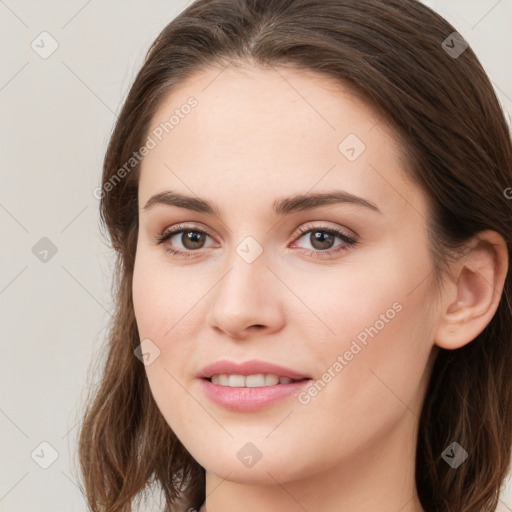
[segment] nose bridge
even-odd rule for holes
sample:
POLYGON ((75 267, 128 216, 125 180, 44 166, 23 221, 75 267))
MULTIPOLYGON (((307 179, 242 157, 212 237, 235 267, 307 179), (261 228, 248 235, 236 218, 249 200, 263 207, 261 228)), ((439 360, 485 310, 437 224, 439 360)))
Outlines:
POLYGON ((242 335, 243 330, 253 325, 260 325, 274 329, 279 323, 279 307, 276 293, 270 293, 270 281, 275 278, 267 267, 268 260, 266 251, 253 237, 245 236, 239 244, 234 246, 232 252, 226 260, 226 270, 216 288, 208 316, 208 323, 234 335, 242 335))
POLYGON ((230 256, 227 261, 228 272, 219 284, 219 299, 233 303, 232 308, 236 305, 242 306, 260 302, 259 298, 265 295, 265 287, 268 280, 267 255, 262 246, 251 236, 243 237, 241 242, 234 247, 230 256))

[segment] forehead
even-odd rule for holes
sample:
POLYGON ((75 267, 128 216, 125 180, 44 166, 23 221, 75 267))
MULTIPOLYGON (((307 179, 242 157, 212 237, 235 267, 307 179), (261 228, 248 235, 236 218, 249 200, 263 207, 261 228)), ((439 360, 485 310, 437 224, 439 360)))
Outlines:
POLYGON ((401 165, 399 143, 377 113, 345 85, 320 74, 288 67, 229 66, 225 68, 208 68, 190 77, 167 95, 153 117, 148 133, 157 144, 143 159, 139 184, 140 204, 152 194, 166 188, 176 188, 211 198, 225 193, 236 194, 243 192, 258 202, 272 189, 293 193, 303 192, 321 183, 321 188, 346 186, 351 192, 362 194, 369 185, 375 188, 374 199, 378 199, 379 185, 382 192, 382 178, 377 175, 387 169, 399 172, 401 165))
POLYGON ((230 65, 223 68, 207 68, 199 71, 172 89, 162 101, 153 117, 151 127, 170 120, 173 114, 185 109, 188 113, 173 121, 173 127, 166 140, 167 145, 179 146, 180 132, 184 135, 192 131, 199 137, 207 133, 210 139, 216 136, 220 138, 229 133, 230 142, 245 141, 249 135, 268 133, 274 135, 286 129, 290 142, 295 134, 307 135, 311 143, 330 135, 335 140, 348 130, 358 131, 361 137, 375 126, 381 117, 371 108, 349 84, 336 81, 331 77, 308 70, 303 70, 292 67, 230 65), (193 109, 187 109, 186 104, 192 97, 197 104, 193 109), (236 127, 244 129, 241 133, 229 131, 236 127))

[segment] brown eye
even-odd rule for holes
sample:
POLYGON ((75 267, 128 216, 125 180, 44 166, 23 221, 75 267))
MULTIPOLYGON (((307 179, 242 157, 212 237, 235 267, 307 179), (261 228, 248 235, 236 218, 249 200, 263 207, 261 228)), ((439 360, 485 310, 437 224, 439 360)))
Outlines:
POLYGON ((319 250, 327 250, 331 248, 334 244, 336 237, 332 233, 320 230, 312 230, 310 233, 310 242, 313 248, 319 250))
POLYGON ((164 232, 163 234, 158 236, 156 239, 157 244, 162 244, 165 246, 165 250, 177 254, 191 254, 205 247, 205 243, 211 236, 203 230, 188 228, 181 228, 177 227, 176 229, 164 232))
POLYGON ((197 231, 189 230, 183 230, 181 233, 181 242, 186 250, 190 250, 199 249, 203 247, 205 242, 205 234, 201 232, 197 231))
POLYGON ((301 227, 299 236, 295 240, 294 246, 302 247, 309 255, 313 255, 317 257, 329 257, 347 250, 359 243, 353 238, 337 228, 326 226, 315 226, 307 225, 301 227), (305 240, 306 246, 303 245, 305 240))

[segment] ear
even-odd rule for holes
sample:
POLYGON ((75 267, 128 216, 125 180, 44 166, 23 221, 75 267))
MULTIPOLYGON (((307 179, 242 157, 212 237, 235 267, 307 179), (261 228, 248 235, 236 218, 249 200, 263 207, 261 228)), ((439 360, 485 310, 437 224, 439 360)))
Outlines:
POLYGON ((475 339, 491 321, 498 307, 502 295, 504 284, 508 269, 508 253, 506 243, 502 237, 495 231, 486 230, 479 233, 472 238, 464 255, 452 265, 452 280, 443 288, 439 322, 434 339, 436 345, 442 348, 450 350, 460 348, 475 339))

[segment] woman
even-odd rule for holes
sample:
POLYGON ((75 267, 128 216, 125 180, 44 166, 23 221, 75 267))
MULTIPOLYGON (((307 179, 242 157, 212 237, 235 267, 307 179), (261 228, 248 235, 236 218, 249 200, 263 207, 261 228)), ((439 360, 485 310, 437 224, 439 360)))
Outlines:
POLYGON ((80 433, 79 455, 87 499, 92 511, 128 511, 150 483, 162 491, 165 510, 238 511, 273 510, 470 512, 496 510, 500 487, 509 470, 512 441, 512 355, 509 257, 512 237, 512 151, 507 124, 489 80, 472 50, 445 19, 415 0, 197 0, 172 21, 155 40, 125 102, 108 146, 100 191, 102 218, 117 252, 117 308, 109 336, 103 379, 91 395, 80 433))

